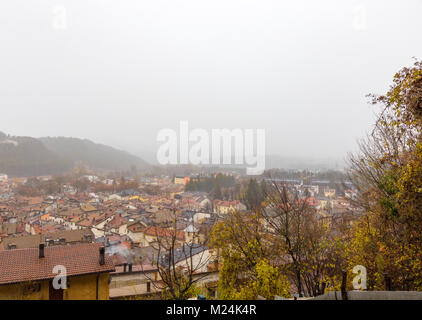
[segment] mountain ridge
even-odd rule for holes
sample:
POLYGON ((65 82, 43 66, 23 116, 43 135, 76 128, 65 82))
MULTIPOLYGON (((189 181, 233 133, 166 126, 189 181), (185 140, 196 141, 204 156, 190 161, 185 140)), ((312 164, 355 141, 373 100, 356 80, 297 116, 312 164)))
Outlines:
POLYGON ((128 152, 105 145, 96 143, 88 139, 82 139, 70 137, 45 137, 37 138, 21 136, 10 136, 0 131, 0 172, 5 173, 11 176, 33 176, 53 174, 62 174, 80 164, 82 164, 93 170, 114 171, 127 171, 135 169, 144 169, 150 166, 148 163, 139 157, 131 154, 128 152))

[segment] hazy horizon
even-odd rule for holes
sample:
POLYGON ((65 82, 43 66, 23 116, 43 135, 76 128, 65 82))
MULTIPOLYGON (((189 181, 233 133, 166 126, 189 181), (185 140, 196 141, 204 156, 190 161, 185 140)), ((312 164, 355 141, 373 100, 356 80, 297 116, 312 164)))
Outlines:
POLYGON ((308 1, 283 2, 266 0, 170 1, 87 1, 75 0, 71 2, 17 0, 0 4, 0 31, 2 40, 0 86, 2 112, 0 131, 13 135, 38 137, 57 136, 84 138, 130 152, 151 163, 155 158, 157 132, 164 128, 178 129, 180 120, 188 120, 191 128, 266 129, 267 154, 290 158, 343 159, 348 152, 356 149, 356 142, 371 129, 375 109, 367 103, 366 93, 386 93, 396 71, 412 63, 412 57, 422 58, 422 43, 417 41, 422 25, 419 15, 422 8, 422 2, 408 1, 372 1, 368 2, 308 1))

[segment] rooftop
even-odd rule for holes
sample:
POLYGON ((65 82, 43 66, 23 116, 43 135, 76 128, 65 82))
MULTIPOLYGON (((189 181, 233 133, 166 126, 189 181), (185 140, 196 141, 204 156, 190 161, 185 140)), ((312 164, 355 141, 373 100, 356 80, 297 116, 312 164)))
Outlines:
POLYGON ((66 266, 67 276, 73 276, 97 273, 111 272, 115 270, 111 257, 105 256, 104 264, 100 266, 100 250, 101 244, 93 243, 81 244, 59 246, 44 247, 44 258, 39 258, 39 248, 31 248, 0 251, 0 285, 16 283, 27 281, 49 280, 55 277, 58 273, 53 273, 53 268, 58 265, 66 266))

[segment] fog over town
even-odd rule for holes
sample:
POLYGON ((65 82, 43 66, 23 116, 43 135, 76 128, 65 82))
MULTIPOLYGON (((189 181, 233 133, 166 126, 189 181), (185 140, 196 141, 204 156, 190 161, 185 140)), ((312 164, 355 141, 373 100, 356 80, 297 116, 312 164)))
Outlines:
POLYGON ((372 128, 374 107, 368 106, 367 93, 383 93, 390 84, 390 75, 422 52, 422 42, 408 40, 417 38, 422 25, 418 15, 422 6, 420 1, 269 1, 236 0, 198 1, 87 1, 77 0, 69 2, 16 0, 0 3, 0 18, 2 46, 0 57, 1 130, 12 135, 37 137, 58 136, 85 138, 129 151, 151 162, 156 162, 157 134, 161 128, 178 128, 179 121, 188 120, 193 128, 264 128, 267 132, 267 154, 289 158, 305 158, 330 159, 331 163, 341 162, 348 152, 356 149, 356 141, 372 128), (395 40, 400 35, 400 46, 395 40))

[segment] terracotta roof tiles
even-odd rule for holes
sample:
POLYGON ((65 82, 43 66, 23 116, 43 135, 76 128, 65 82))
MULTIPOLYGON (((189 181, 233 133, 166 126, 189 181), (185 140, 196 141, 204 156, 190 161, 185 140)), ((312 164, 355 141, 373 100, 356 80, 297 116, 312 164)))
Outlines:
POLYGON ((45 258, 39 258, 39 248, 31 248, 0 251, 0 284, 8 284, 29 281, 45 280, 54 278, 57 274, 53 272, 53 268, 57 265, 62 265, 66 267, 67 275, 71 276, 114 271, 114 266, 111 258, 106 256, 104 265, 99 265, 99 250, 102 245, 97 243, 92 243, 88 244, 81 244, 45 247, 45 258))

